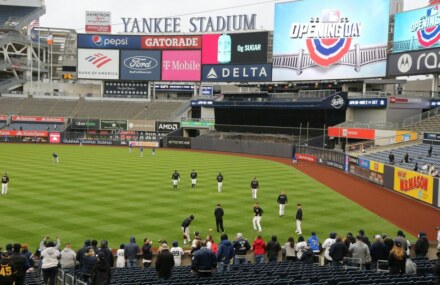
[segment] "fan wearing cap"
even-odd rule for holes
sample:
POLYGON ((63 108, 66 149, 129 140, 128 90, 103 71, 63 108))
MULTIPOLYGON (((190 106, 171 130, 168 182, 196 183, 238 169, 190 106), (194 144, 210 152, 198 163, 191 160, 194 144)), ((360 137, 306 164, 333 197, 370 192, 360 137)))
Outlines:
POLYGON ((326 265, 332 262, 332 258, 329 253, 331 247, 336 241, 336 236, 337 234, 333 232, 332 231, 329 235, 329 238, 326 239, 322 245, 322 248, 325 249, 324 255, 325 259, 324 260, 324 264, 326 265))
POLYGON ((410 254, 410 246, 411 246, 410 242, 406 239, 405 235, 402 230, 400 230, 397 232, 397 236, 394 238, 394 242, 399 241, 400 241, 401 244, 407 256, 411 255, 410 254))
POLYGON ((91 280, 91 284, 110 284, 111 276, 111 268, 106 259, 106 254, 102 251, 98 253, 97 260, 92 269, 90 278, 91 280))
POLYGON ((405 272, 406 258, 405 249, 404 249, 401 241, 399 240, 395 240, 393 249, 392 249, 388 258, 389 272, 391 274, 404 274, 405 272))
POLYGON ((175 264, 173 255, 170 251, 167 243, 162 243, 161 248, 160 246, 159 252, 156 258, 155 266, 156 270, 159 280, 166 280, 170 278, 171 276, 171 271, 175 264))
POLYGON ((172 246, 173 244, 173 246, 170 250, 174 258, 174 262, 175 266, 180 266, 181 264, 181 260, 184 253, 183 249, 178 245, 178 241, 173 241, 172 246))

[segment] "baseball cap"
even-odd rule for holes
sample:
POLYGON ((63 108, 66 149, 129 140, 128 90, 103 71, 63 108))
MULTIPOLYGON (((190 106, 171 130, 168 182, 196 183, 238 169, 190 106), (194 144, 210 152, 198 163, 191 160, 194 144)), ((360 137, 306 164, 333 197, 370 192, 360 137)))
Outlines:
POLYGON ((174 246, 172 247, 177 247, 178 245, 178 241, 173 241, 172 245, 174 246))

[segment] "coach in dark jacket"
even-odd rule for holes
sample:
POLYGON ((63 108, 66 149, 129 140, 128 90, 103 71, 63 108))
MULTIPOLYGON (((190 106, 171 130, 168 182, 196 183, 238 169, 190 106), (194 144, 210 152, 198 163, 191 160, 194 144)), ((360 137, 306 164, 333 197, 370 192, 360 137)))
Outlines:
POLYGON ((347 254, 348 253, 348 249, 346 245, 342 242, 342 238, 341 237, 337 237, 335 243, 331 245, 330 249, 329 250, 329 254, 332 259, 332 265, 334 266, 338 266, 342 264, 344 258, 347 254))
POLYGON ((165 243, 163 243, 157 256, 155 266, 157 273, 159 279, 169 279, 171 276, 171 271, 175 264, 173 255, 169 250, 169 246, 165 243))
POLYGON ((206 247, 207 243, 206 240, 202 240, 201 243, 201 249, 197 250, 194 254, 192 262, 191 269, 193 272, 197 272, 199 276, 204 277, 209 277, 211 276, 213 271, 217 268, 217 262, 216 257, 212 251, 206 247))
POLYGON ((416 257, 420 258, 424 258, 427 255, 429 247, 429 243, 427 239, 426 234, 425 232, 421 232, 420 231, 418 240, 416 242, 415 247, 415 251, 416 257))

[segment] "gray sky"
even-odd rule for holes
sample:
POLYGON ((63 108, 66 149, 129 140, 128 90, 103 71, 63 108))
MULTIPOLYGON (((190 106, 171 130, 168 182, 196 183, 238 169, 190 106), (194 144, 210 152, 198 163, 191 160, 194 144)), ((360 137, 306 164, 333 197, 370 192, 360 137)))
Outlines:
MULTIPOLYGON (((46 14, 40 20, 41 26, 46 27, 66 28, 75 29, 79 32, 84 32, 85 18, 85 11, 110 11, 112 14, 112 33, 123 32, 123 27, 121 17, 142 18, 180 17, 184 20, 192 17, 215 16, 221 16, 243 14, 257 14, 257 28, 268 30, 273 30, 273 22, 274 4, 278 2, 286 2, 281 0, 224 0, 220 1, 206 0, 127 0, 123 1, 119 0, 76 0, 72 1, 60 0, 45 0, 46 8, 46 14)), ((428 0, 404 0, 405 10, 409 10, 419 8, 427 5, 428 0)))

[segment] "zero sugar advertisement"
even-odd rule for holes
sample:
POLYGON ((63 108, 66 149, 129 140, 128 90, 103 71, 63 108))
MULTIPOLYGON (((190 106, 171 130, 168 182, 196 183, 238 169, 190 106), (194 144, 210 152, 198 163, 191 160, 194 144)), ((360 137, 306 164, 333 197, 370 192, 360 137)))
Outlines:
POLYGON ((273 81, 298 80, 342 79, 353 78, 368 78, 385 76, 386 68, 387 48, 390 4, 389 0, 306 0, 302 1, 278 3, 275 5, 274 28, 273 57, 273 81))

